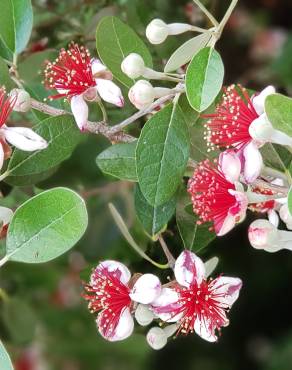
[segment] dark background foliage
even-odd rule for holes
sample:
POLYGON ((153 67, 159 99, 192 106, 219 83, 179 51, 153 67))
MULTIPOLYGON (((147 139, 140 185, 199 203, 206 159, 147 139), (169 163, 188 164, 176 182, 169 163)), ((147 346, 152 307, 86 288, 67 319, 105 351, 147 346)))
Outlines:
MULTIPOLYGON (((292 258, 290 252, 280 252, 272 255, 252 249, 247 242, 247 226, 256 215, 249 215, 248 220, 227 236, 214 241, 200 254, 205 258, 216 255, 220 257, 218 272, 241 277, 244 282, 242 293, 230 315, 231 325, 222 331, 222 336, 217 344, 209 344, 195 335, 170 341, 166 348, 158 352, 152 351, 146 344, 144 329, 139 328, 131 338, 121 343, 106 343, 97 333, 93 317, 88 313, 86 305, 80 297, 80 275, 87 280, 89 267, 106 258, 118 259, 131 267, 132 271, 150 271, 152 267, 135 255, 122 239, 107 209, 108 201, 114 202, 121 211, 137 240, 155 258, 162 259, 157 245, 148 242, 134 214, 132 185, 106 178, 98 170, 95 163, 96 155, 109 145, 104 139, 85 136, 84 141, 76 150, 73 156, 61 166, 51 178, 37 186, 42 189, 63 185, 78 191, 86 199, 90 216, 90 225, 86 234, 73 251, 53 262, 45 265, 33 266, 12 263, 1 269, 0 284, 9 297, 3 296, 0 305, 0 331, 8 346, 17 370, 139 370, 178 369, 195 370, 290 370, 292 366, 292 317, 291 313, 292 293, 290 280, 292 275, 292 258)), ((241 0, 218 45, 226 67, 225 83, 240 82, 251 89, 259 89, 269 84, 274 84, 283 92, 292 94, 292 44, 291 21, 292 4, 290 0, 241 0)), ((34 0, 35 26, 32 39, 23 60, 36 52, 60 48, 72 40, 86 43, 94 54, 96 24, 103 15, 115 14, 125 20, 142 36, 149 21, 156 16, 170 22, 194 20, 197 24, 204 24, 205 20, 192 4, 182 0, 70 0, 34 0)), ((176 38, 170 38, 163 46, 153 47, 156 65, 160 67, 162 62, 187 36, 176 38)), ((2 192, 7 195, 6 204, 14 207, 22 202, 32 189, 12 190, 9 186, 1 184, 2 192)), ((175 225, 171 224, 166 239, 176 256, 181 251, 182 244, 175 225)), ((228 4, 226 0, 210 0, 205 2, 218 18, 223 15, 228 4)), ((111 122, 117 122, 125 116, 125 112, 110 109, 109 113, 111 122)), ((34 70, 35 66, 30 65, 29 69, 34 70)))

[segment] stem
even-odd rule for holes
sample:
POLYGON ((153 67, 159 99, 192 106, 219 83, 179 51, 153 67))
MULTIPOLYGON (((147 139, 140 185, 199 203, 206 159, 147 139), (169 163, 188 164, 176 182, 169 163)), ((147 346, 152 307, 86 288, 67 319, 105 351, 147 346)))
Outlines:
POLYGON ((0 299, 1 299, 5 302, 9 301, 9 297, 6 292, 2 289, 0 287, 0 299))
POLYGON ((0 181, 3 181, 5 178, 9 176, 10 172, 9 171, 5 171, 1 176, 0 174, 0 181))
POLYGON ((106 110, 102 102, 101 102, 99 99, 98 104, 101 110, 103 118, 103 121, 106 122, 108 121, 108 118, 106 110))
POLYGON ((223 18, 220 23, 218 27, 218 31, 220 35, 221 34, 232 13, 238 2, 238 0, 232 0, 232 1, 223 18))
POLYGON ((7 255, 3 257, 0 261, 0 267, 2 267, 9 259, 10 255, 7 255))
POLYGON ((164 253, 167 258, 169 267, 173 269, 175 265, 175 259, 169 250, 167 245, 164 240, 161 234, 158 237, 160 244, 164 253))
POLYGON ((261 175, 266 176, 274 177, 275 178, 279 178, 287 182, 287 178, 285 174, 285 173, 282 172, 278 170, 265 166, 264 166, 261 172, 261 175))
POLYGON ((207 17, 215 27, 218 27, 219 25, 218 21, 214 18, 214 17, 205 7, 199 0, 193 0, 194 2, 201 10, 207 17))

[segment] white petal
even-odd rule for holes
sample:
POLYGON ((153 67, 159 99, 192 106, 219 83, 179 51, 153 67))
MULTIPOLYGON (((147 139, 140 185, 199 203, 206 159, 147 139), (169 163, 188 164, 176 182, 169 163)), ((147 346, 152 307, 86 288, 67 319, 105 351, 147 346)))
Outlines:
POLYGON ((196 280, 199 285, 205 277, 205 268, 204 264, 201 259, 191 252, 187 250, 184 250, 177 259, 175 263, 174 272, 177 281, 181 286, 189 287, 191 283, 196 280))
POLYGON ((273 86, 269 86, 265 88, 260 94, 256 95, 252 98, 252 102, 255 109, 258 114, 261 115, 263 112, 264 114, 265 101, 268 95, 275 94, 276 91, 274 87, 273 86))
POLYGON ((277 229, 279 225, 279 218, 278 213, 274 210, 269 210, 268 213, 268 218, 269 222, 275 226, 277 229))
POLYGON ((87 104, 84 100, 83 96, 81 95, 76 95, 71 98, 71 110, 75 119, 76 123, 81 131, 84 127, 88 120, 88 117, 89 113, 87 104))
POLYGON ((254 142, 252 141, 245 147, 243 151, 244 161, 244 177, 247 183, 251 183, 255 181, 260 174, 263 164, 263 160, 260 152, 258 148, 254 142))
POLYGON ((13 216, 13 211, 10 209, 9 208, 0 206, 0 224, 6 225, 9 224, 13 216))
POLYGON ((125 308, 120 317, 118 324, 116 328, 110 335, 106 336, 104 334, 102 329, 101 329, 99 324, 103 313, 100 314, 97 320, 97 326, 98 324, 100 334, 106 339, 112 342, 116 341, 120 341, 125 339, 129 337, 133 332, 134 326, 134 321, 131 315, 129 308, 125 308))
POLYGON ((292 216, 289 211, 287 202, 287 198, 286 200, 286 203, 281 206, 279 213, 281 220, 285 223, 291 224, 292 222, 292 216))
POLYGON ((152 327, 147 334, 146 338, 149 345, 155 350, 159 350, 163 348, 167 343, 167 336, 163 330, 162 328, 156 327, 152 327))
POLYGON ((233 183, 238 180, 240 175, 241 169, 241 164, 240 160, 234 151, 225 151, 220 154, 219 159, 219 165, 226 179, 232 183, 233 183))
POLYGON ((205 267, 205 278, 208 278, 213 272, 217 266, 219 261, 219 258, 217 257, 213 257, 204 263, 205 267))
POLYGON ((120 89, 116 84, 109 80, 101 79, 96 79, 96 84, 97 84, 96 88, 100 96, 103 100, 107 102, 115 105, 119 107, 123 107, 124 105, 124 99, 122 95, 122 93, 120 89))
POLYGON ((1 141, 0 144, 0 170, 2 169, 4 162, 4 158, 5 156, 3 148, 1 144, 1 141))
POLYGON ((94 75, 98 74, 107 70, 107 68, 104 64, 103 65, 99 59, 97 59, 93 58, 91 61, 91 66, 92 74, 94 75))
POLYGON ((242 282, 241 279, 237 278, 229 277, 226 276, 222 276, 214 280, 213 290, 214 294, 219 295, 223 294, 224 296, 219 298, 220 302, 221 302, 227 305, 231 308, 233 304, 238 298, 240 290, 242 286, 242 282))
MULTIPOLYGON (((95 268, 98 269, 104 268, 106 269, 110 272, 117 272, 119 280, 125 285, 128 283, 131 277, 131 274, 128 268, 123 264, 119 262, 111 260, 107 260, 102 262, 95 268)), ((94 278, 94 272, 92 275, 92 278, 94 278)))
POLYGON ((209 327, 208 322, 202 322, 197 318, 195 321, 194 328, 195 332, 203 339, 209 342, 216 342, 217 340, 217 336, 210 331, 207 327, 208 325, 209 327))
POLYGON ((155 316, 154 315, 153 311, 151 310, 150 309, 148 305, 139 304, 136 309, 135 312, 135 318, 139 325, 144 326, 146 326, 150 324, 153 320, 155 316))
POLYGON ((176 291, 170 288, 163 288, 159 297, 153 302, 151 306, 153 311, 155 315, 163 321, 168 322, 175 322, 179 320, 182 316, 183 315, 182 313, 176 314, 174 314, 175 310, 179 307, 178 304, 179 297, 176 291))
POLYGON ((152 274, 144 274, 137 280, 132 289, 130 293, 130 296, 132 300, 143 304, 148 304, 152 302, 160 295, 161 291, 161 284, 159 278, 152 274))
POLYGON ((234 228, 236 222, 235 221, 235 217, 229 214, 228 214, 223 223, 221 227, 217 232, 216 228, 216 224, 215 226, 214 224, 216 233, 218 236, 222 236, 226 234, 231 230, 234 228))
POLYGON ((2 128, 5 137, 8 142, 13 145, 17 148, 24 151, 29 151, 42 150, 48 147, 48 143, 42 137, 37 134, 32 130, 28 128, 22 127, 6 127, 2 128))

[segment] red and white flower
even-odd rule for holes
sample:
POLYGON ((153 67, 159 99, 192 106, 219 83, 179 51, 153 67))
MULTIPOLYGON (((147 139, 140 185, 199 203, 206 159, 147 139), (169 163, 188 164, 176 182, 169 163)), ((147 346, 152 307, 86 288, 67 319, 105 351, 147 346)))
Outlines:
POLYGON ((96 101, 99 97, 105 101, 119 107, 123 107, 124 101, 120 88, 116 84, 112 82, 112 73, 97 59, 91 59, 89 51, 83 46, 72 43, 67 50, 63 49, 61 50, 57 59, 53 62, 48 62, 45 71, 45 84, 47 88, 57 90, 58 94, 50 96, 51 99, 68 98, 71 104, 71 109, 76 121, 78 127, 82 130, 88 119, 88 107, 86 101, 96 101))
POLYGON ((185 250, 180 255, 176 261, 174 270, 176 281, 172 287, 163 288, 161 295, 152 304, 152 308, 155 314, 162 320, 168 322, 176 322, 178 326, 177 333, 181 333, 186 334, 195 332, 204 339, 210 342, 216 342, 218 333, 222 327, 228 326, 229 321, 226 315, 238 297, 243 282, 238 278, 220 276, 215 279, 207 279, 204 264, 200 258, 190 251, 185 250))
POLYGON ((199 219, 198 224, 209 222, 213 222, 213 228, 218 236, 222 236, 231 230, 238 222, 242 221, 246 213, 248 203, 248 199, 243 190, 242 185, 238 182, 241 166, 240 161, 236 155, 232 152, 222 152, 219 158, 219 163, 211 163, 208 159, 200 163, 194 172, 193 177, 189 180, 188 187, 188 192, 191 194, 194 212, 198 215, 199 219))
POLYGON ((206 136, 208 144, 211 148, 215 146, 221 148, 233 148, 238 154, 242 162, 242 168, 245 179, 248 183, 252 183, 259 175, 261 171, 263 163, 262 157, 258 149, 262 145, 267 142, 283 145, 292 145, 292 139, 288 136, 280 131, 273 128, 266 115, 264 110, 265 100, 268 96, 275 93, 275 87, 269 86, 260 93, 250 97, 246 89, 237 84, 224 89, 224 94, 221 103, 217 106, 214 114, 205 115, 209 120, 206 125, 207 131, 206 136))
POLYGON ((97 322, 98 329, 101 335, 106 339, 110 341, 119 341, 127 338, 132 334, 134 326, 134 321, 132 316, 138 303, 145 305, 153 302, 158 297, 161 292, 161 285, 159 280, 154 274, 145 274, 141 276, 136 280, 131 278, 131 274, 127 267, 121 263, 114 261, 108 260, 99 264, 92 273, 90 283, 85 286, 86 292, 84 298, 89 301, 89 310, 93 313, 98 313, 97 322))
POLYGON ((11 153, 11 150, 7 142, 11 144, 17 148, 24 151, 32 151, 44 149, 48 146, 47 142, 41 137, 29 128, 23 127, 8 127, 6 123, 9 116, 12 111, 17 100, 17 95, 9 96, 8 97, 3 86, 0 90, 0 170, 2 167, 5 159, 9 157, 11 153))

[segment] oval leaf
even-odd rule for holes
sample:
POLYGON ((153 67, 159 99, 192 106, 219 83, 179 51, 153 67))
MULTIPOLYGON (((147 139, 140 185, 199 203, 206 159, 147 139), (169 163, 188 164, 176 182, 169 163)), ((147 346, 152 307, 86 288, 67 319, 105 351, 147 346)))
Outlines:
POLYGON ((138 218, 143 226, 145 230, 149 235, 153 236, 159 233, 166 225, 174 213, 176 204, 176 199, 172 198, 166 203, 157 207, 153 207, 147 202, 140 189, 138 185, 135 190, 135 207, 138 218))
POLYGON ((73 118, 66 116, 50 117, 42 121, 34 127, 34 131, 47 140, 49 145, 45 150, 30 152, 26 152, 16 149, 14 151, 8 166, 9 176, 5 181, 14 185, 29 185, 37 182, 43 180, 44 176, 44 172, 52 170, 63 161, 71 156, 72 153, 75 148, 82 140, 82 136, 73 118))
POLYGON ((77 243, 84 233, 87 227, 88 221, 88 217, 86 207, 83 199, 77 194, 69 189, 61 188, 56 188, 41 193, 27 201, 17 209, 9 226, 6 244, 6 259, 8 260, 29 263, 41 263, 49 261, 56 258, 70 249, 77 243))
POLYGON ((292 112, 292 99, 283 95, 279 94, 272 94, 267 97, 265 101, 265 111, 267 115, 269 120, 272 124, 274 128, 283 132, 292 137, 292 126, 291 122, 292 112))
POLYGON ((102 152, 98 156, 96 161, 98 166, 102 172, 111 176, 124 180, 133 181, 137 181, 136 166, 135 153, 137 142, 132 143, 120 144, 113 145, 102 152))
POLYGON ((98 53, 102 61, 109 69, 113 73, 114 77, 126 86, 129 87, 133 86, 134 81, 126 76, 121 69, 121 64, 124 58, 131 53, 136 53, 142 56, 147 67, 152 67, 152 58, 150 53, 145 44, 129 26, 124 23, 117 17, 109 16, 102 19, 97 28, 96 39, 96 44, 98 53))
POLYGON ((0 340, 0 369, 7 370, 13 370, 13 366, 10 358, 2 342, 0 340))
POLYGON ((206 46, 209 41, 211 37, 209 33, 203 33, 189 40, 182 45, 172 54, 167 63, 164 69, 164 72, 168 73, 176 70, 180 67, 188 63, 200 50, 206 46))
POLYGON ((137 173, 141 191, 149 204, 156 207, 165 203, 175 194, 184 173, 189 156, 189 149, 190 145, 188 128, 181 110, 177 104, 170 104, 157 113, 147 122, 143 128, 137 145, 136 154, 136 159, 137 173))
POLYGON ((224 75, 224 66, 219 53, 211 47, 206 47, 197 54, 194 57, 188 67, 186 75, 186 91, 188 99, 191 105, 196 111, 201 112, 209 107, 219 93, 222 87, 224 75))
MULTIPOLYGON (((22 52, 25 48, 29 40, 31 34, 33 23, 33 13, 32 9, 31 0, 1 0, 0 25, 0 43, 2 44, 0 49, 8 49, 12 53, 18 53, 22 52)), ((8 55, 3 55, 5 58, 8 55)))

